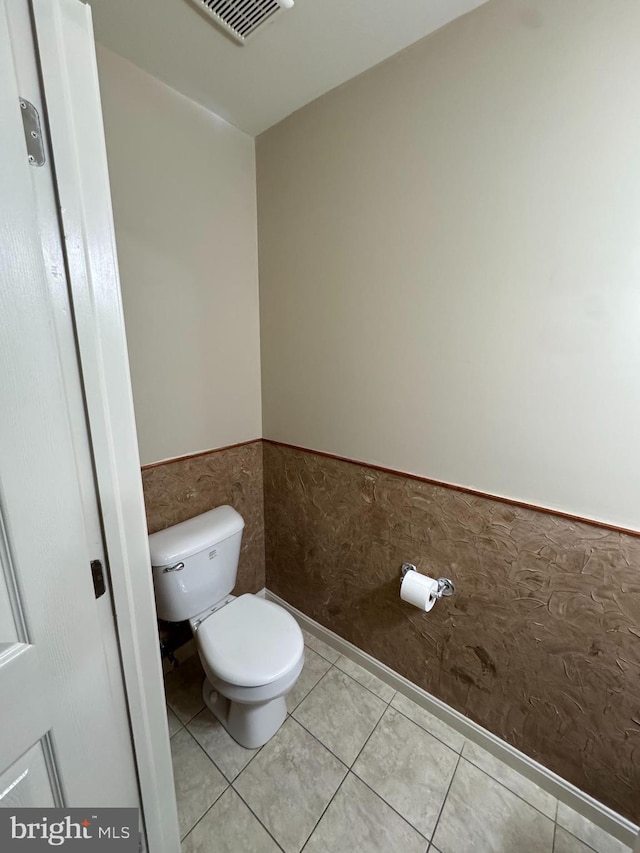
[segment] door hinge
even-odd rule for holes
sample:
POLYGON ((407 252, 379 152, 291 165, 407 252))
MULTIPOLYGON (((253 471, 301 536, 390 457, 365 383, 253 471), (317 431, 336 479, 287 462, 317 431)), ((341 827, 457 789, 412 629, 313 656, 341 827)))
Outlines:
POLYGON ((106 592, 106 587, 104 573, 102 564, 100 560, 91 560, 91 569, 94 589, 96 598, 100 597, 106 592))
POLYGON ((28 162, 34 166, 42 166, 45 162, 45 154, 39 115, 37 110, 33 104, 24 98, 20 97, 19 100, 28 157, 28 162))

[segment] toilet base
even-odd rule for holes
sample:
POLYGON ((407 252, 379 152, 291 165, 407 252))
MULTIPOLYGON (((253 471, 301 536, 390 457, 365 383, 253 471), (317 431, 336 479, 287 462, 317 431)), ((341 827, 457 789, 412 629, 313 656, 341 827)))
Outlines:
POLYGON ((264 745, 278 730, 286 718, 287 709, 284 695, 261 703, 247 704, 233 701, 224 696, 205 678, 203 685, 203 699, 205 704, 235 741, 245 748, 254 749, 264 745))

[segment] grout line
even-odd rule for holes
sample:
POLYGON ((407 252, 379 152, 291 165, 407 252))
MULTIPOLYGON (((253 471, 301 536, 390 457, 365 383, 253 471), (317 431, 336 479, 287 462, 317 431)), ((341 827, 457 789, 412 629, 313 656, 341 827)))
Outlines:
POLYGON ((385 702, 388 706, 398 692, 389 685, 382 681, 379 677, 374 675, 354 661, 349 661, 358 667, 385 686, 393 690, 393 693, 390 700, 386 700, 373 690, 361 682, 352 675, 344 670, 338 665, 338 661, 342 658, 349 660, 345 655, 341 654, 334 665, 339 671, 351 678, 362 687, 363 687, 375 696, 381 701, 385 702))
MULTIPOLYGON (((462 752, 466 738, 464 740, 463 745, 459 753, 448 744, 443 741, 434 734, 426 729, 399 710, 391 705, 397 692, 396 690, 391 698, 387 703, 380 697, 364 685, 359 682, 350 675, 342 670, 337 665, 337 660, 336 663, 331 664, 325 672, 296 705, 291 712, 287 711, 287 716, 293 719, 310 735, 322 746, 326 749, 339 761, 350 770, 355 764, 358 759, 376 730, 389 707, 392 707, 392 710, 399 714, 422 731, 434 738, 440 743, 449 749, 455 754, 458 755, 458 760, 454 772, 454 776, 459 764, 459 759, 462 758, 488 777, 515 796, 523 802, 536 810, 540 814, 547 819, 555 821, 557 818, 551 818, 530 802, 510 788, 500 780, 496 778, 462 754, 462 752), (372 731, 367 738, 352 763, 349 765, 341 758, 329 747, 325 744, 301 722, 294 715, 294 713, 300 706, 320 684, 324 679, 334 668, 340 672, 349 679, 365 689, 372 695, 376 697, 379 701, 384 702, 386 706, 384 710, 375 725, 372 731)), ((242 774, 262 750, 262 747, 256 752, 242 769, 234 778, 231 782, 227 779, 226 775, 206 751, 192 734, 188 728, 188 723, 189 723, 204 710, 207 708, 205 704, 198 712, 191 717, 187 723, 183 723, 182 727, 186 729, 210 760, 221 774, 228 785, 232 785, 235 780, 242 774)), ((325 658, 313 649, 312 650, 326 661, 329 662, 327 658, 325 658)), ((557 814, 559 800, 556 798, 556 816, 557 814)), ((554 830, 554 838, 555 836, 555 828, 554 830)), ((386 802, 384 798, 381 799, 386 802)), ((436 821, 436 827, 438 822, 436 821)), ((359 778, 356 773, 355 775, 359 778)), ((178 732, 173 733, 177 734, 178 732)))
MULTIPOLYGON (((353 765, 366 745, 388 708, 388 704, 387 704, 375 724, 371 732, 367 737, 363 745, 350 765, 343 759, 339 756, 317 736, 301 722, 298 718, 291 714, 292 719, 313 737, 322 747, 328 751, 345 766, 350 770, 353 765)), ((320 683, 330 670, 328 670, 307 695, 306 699, 320 683)), ((354 681, 356 681, 345 673, 341 673, 354 681)), ((385 700, 379 700, 383 702, 385 700)))
MULTIPOLYGON (((293 713, 299 706, 309 695, 322 680, 327 674, 333 666, 331 663, 327 669, 297 703, 292 709, 291 711, 287 711, 288 715, 292 715, 293 713)), ((326 658, 322 658, 325 662, 329 663, 326 658)))
POLYGON ((336 666, 332 664, 322 675, 309 691, 305 695, 297 704, 294 708, 290 713, 291 716, 293 716, 293 712, 298 709, 300 705, 304 702, 326 677, 336 666))
POLYGON ((179 721, 180 723, 179 727, 176 730, 169 734, 169 739, 172 740, 175 735, 177 735, 181 729, 186 727, 185 724, 184 724, 179 721))
POLYGON ((343 654, 324 641, 316 637, 301 626, 299 626, 303 632, 304 645, 328 662, 333 666, 342 655, 343 654), (332 661, 323 654, 312 647, 304 637, 304 633, 313 639, 326 646, 338 655, 335 661, 332 661))
POLYGON ((351 767, 353 767, 371 739, 378 728, 382 720, 387 712, 389 706, 388 704, 377 721, 371 732, 363 744, 352 764, 351 767))
MULTIPOLYGON (((320 745, 336 758, 346 770, 345 776, 306 840, 305 847, 322 817, 340 789, 350 772, 376 795, 404 821, 424 838, 427 838, 364 780, 355 773, 352 769, 378 727, 385 714, 390 707, 422 731, 434 738, 457 755, 458 759, 435 824, 431 839, 426 839, 430 843, 434 836, 447 800, 456 773, 463 758, 468 763, 546 818, 554 822, 552 851, 555 847, 556 832, 559 827, 593 851, 592 847, 565 827, 558 824, 559 798, 556 797, 555 816, 552 818, 501 781, 468 758, 463 753, 465 738, 460 753, 433 733, 392 705, 394 699, 398 692, 396 689, 388 701, 383 699, 376 693, 339 667, 336 663, 345 655, 340 654, 336 661, 332 662, 310 646, 308 648, 329 664, 327 669, 287 715, 292 719, 320 745), (374 696, 385 705, 384 710, 350 766, 293 715, 294 713, 322 681, 334 668, 374 696)), ((230 786, 242 800, 263 827, 262 822, 234 786, 235 781, 240 777, 262 750, 262 746, 254 753, 244 767, 229 781, 226 775, 193 734, 188 727, 191 722, 208 707, 203 705, 184 723, 173 706, 167 700, 166 705, 172 711, 179 723, 179 728, 170 736, 171 740, 184 729, 221 775, 225 784, 223 791, 219 794, 181 840, 183 841, 196 827, 230 786)), ((280 849, 283 849, 265 826, 264 828, 280 849)), ((501 761, 502 765, 517 772, 515 769, 501 761)), ((523 778, 535 785, 537 784, 523 775, 523 778)), ((384 684, 384 680, 378 679, 384 684)))
MULTIPOLYGON (((430 735, 456 754, 458 755, 462 755, 462 751, 467 740, 464 736, 452 729, 455 733, 460 735, 463 739, 463 743, 459 751, 453 748, 450 744, 445 741, 440 737, 417 722, 395 706, 392 705, 393 699, 389 703, 394 711, 398 713, 406 719, 410 721, 424 732, 430 735)), ((444 725, 448 725, 442 721, 444 725)), ((393 696, 397 695, 398 691, 393 696)), ((426 710, 424 709, 420 708, 420 710, 426 710)), ((421 707, 416 705, 417 708, 421 707)))
MULTIPOLYGON (((189 724, 204 710, 208 710, 212 717, 214 716, 205 704, 198 713, 191 717, 187 723, 183 724, 183 728, 187 730, 191 736, 220 773, 228 784, 226 785, 231 785, 234 780, 242 773, 257 756, 261 751, 264 745, 258 748, 241 770, 235 775, 233 780, 230 781, 222 769, 201 744, 189 728, 189 724)), ((220 724, 224 730, 222 723, 220 724)))
POLYGON ((195 714, 187 720, 188 721, 183 724, 186 728, 202 711, 206 709, 206 705, 202 705, 204 706, 195 714))
POLYGON ((307 695, 308 696, 312 691, 330 671, 330 669, 335 669, 360 687, 366 690, 378 700, 383 703, 388 707, 395 696, 397 691, 394 690, 392 697, 388 701, 384 699, 356 679, 351 675, 343 670, 338 665, 337 667, 337 660, 323 675, 321 678, 307 695))
MULTIPOLYGON (((458 757, 452 778, 449 785, 433 831, 434 835, 447 796, 460 762, 462 758, 469 763, 479 771, 507 790, 523 802, 536 810, 544 817, 553 821, 553 819, 515 792, 506 785, 462 755, 462 752, 459 753, 447 744, 425 729, 413 720, 405 715, 396 708, 391 706, 393 696, 386 704, 385 708, 377 722, 353 761, 350 765, 341 758, 317 736, 293 715, 293 711, 288 713, 286 717, 290 717, 299 725, 321 746, 333 755, 343 766, 347 768, 347 772, 353 772, 352 768, 366 747, 379 725, 387 711, 390 707, 419 729, 437 740, 443 745, 452 751, 458 757)), ((183 726, 213 764, 223 777, 228 786, 233 787, 233 784, 248 767, 262 750, 261 746, 247 763, 236 775, 232 781, 229 781, 224 773, 211 756, 206 751, 187 727, 185 723, 183 726)), ((428 841, 429 839, 379 794, 363 779, 359 775, 354 772, 354 775, 362 782, 387 805, 417 832, 428 841)), ((355 681, 348 673, 345 673, 334 664, 332 664, 316 683, 300 701, 293 710, 295 711, 320 683, 325 677, 334 667, 352 680, 355 681)), ((556 813, 557 815, 558 803, 556 798, 556 813)), ((554 829, 554 839, 555 837, 555 827, 554 829)), ((190 719, 194 719, 196 715, 190 719)), ((364 687, 364 685, 359 686, 364 687)))
MULTIPOLYGON (((226 783, 225 789, 222 793, 224 793, 230 788, 239 796, 257 820, 264 826, 262 822, 241 795, 239 791, 235 788, 234 783, 258 755, 262 751, 263 747, 258 748, 244 767, 237 773, 232 781, 228 780, 225 774, 197 740, 185 725, 186 729, 215 767, 222 776, 226 783)), ((283 849, 265 826, 265 830, 270 836, 281 850, 283 849)), ((223 794, 220 794, 207 810, 208 811, 223 794)), ((198 822, 203 819, 201 817, 198 822)))
POLYGON ((365 780, 352 770, 348 771, 360 782, 364 785, 405 823, 409 826, 421 837, 427 842, 427 848, 430 842, 429 838, 403 815, 379 793, 365 780))
MULTIPOLYGON (((348 772, 352 773, 357 779, 361 782, 377 797, 383 802, 403 820, 408 825, 427 841, 427 848, 430 839, 426 836, 418 829, 390 803, 364 780, 359 775, 354 772, 353 767, 373 736, 383 718, 390 706, 389 702, 370 734, 366 739, 364 743, 350 767, 348 772)), ((328 749, 328 747, 316 738, 321 745, 328 749)))
MULTIPOLYGON (((555 840, 558 827, 577 840, 594 853, 598 853, 597 849, 593 847, 566 827, 558 823, 558 816, 560 800, 558 799, 556 804, 556 808, 554 824, 554 845, 553 849, 555 852, 555 840)), ((602 830, 606 835, 617 841, 619 840, 605 830, 602 830)), ((588 821, 599 829, 603 829, 590 821, 588 821)), ((632 853, 632 848, 628 848, 630 853, 632 853)))
POLYGON ((185 729, 189 735, 212 764, 217 771, 222 777, 227 787, 231 784, 225 775, 212 758, 208 753, 189 729, 185 725, 185 729))
POLYGON ((453 772, 448 786, 441 806, 435 823, 429 840, 431 843, 435 837, 436 832, 446 803, 462 757, 459 753, 457 762, 453 772))
POLYGON ((178 719, 182 727, 185 727, 197 716, 207 707, 203 703, 202 707, 185 722, 182 722, 175 709, 167 702, 167 706, 172 710, 174 714, 178 719))
MULTIPOLYGON (((229 782, 230 785, 232 785, 257 757, 262 751, 263 749, 267 744, 263 744, 263 746, 259 747, 255 753, 251 757, 247 763, 242 768, 234 777, 232 781, 229 782)), ((284 723, 285 721, 286 723, 286 717, 285 719, 284 723)), ((275 737, 275 734, 274 736, 271 737, 275 737)))
MULTIPOLYGON (((288 717, 308 734, 324 749, 328 752, 341 764, 345 771, 344 776, 334 794, 331 798, 325 809, 315 825, 310 835, 313 833, 317 824, 328 807, 339 789, 348 775, 349 771, 349 767, 324 744, 311 732, 302 725, 296 718, 289 714, 288 717)), ((234 784, 240 776, 253 760, 257 757, 257 752, 238 775, 237 775, 229 786, 235 791, 259 822, 264 826, 261 820, 241 794, 236 788, 234 784)), ((283 849, 271 833, 265 825, 265 829, 277 844, 280 849, 283 849)), ((310 836, 305 841, 306 844, 310 836)), ((262 746, 259 751, 259 753, 262 749, 262 746)), ((277 733, 273 736, 276 737, 277 733)))
MULTIPOLYGON (((495 777, 461 753, 460 752, 460 757, 466 762, 505 789, 513 795, 532 808, 548 820, 555 822, 555 819, 551 817, 508 786, 503 782, 495 777)), ((556 797, 556 814, 558 801, 556 797)))
POLYGON ((303 853, 304 850, 325 814, 334 800, 336 796, 342 787, 349 774, 349 769, 341 781, 338 787, 323 810, 306 839, 301 849, 300 853, 303 853))
POLYGON ((284 849, 271 832, 255 812, 239 791, 235 787, 232 782, 229 786, 234 792, 241 800, 250 812, 264 829, 274 842, 280 851, 284 849))
MULTIPOLYGON (((333 756, 345 769, 348 774, 350 767, 341 759, 330 749, 315 735, 296 719, 292 714, 288 714, 285 722, 290 719, 299 726, 316 741, 319 745, 333 756)), ((234 784, 249 766, 257 757, 258 755, 267 744, 264 744, 245 766, 236 776, 233 781, 228 784, 235 789, 234 784)), ((271 740, 276 737, 280 729, 279 729, 271 740)))
POLYGON ((551 851, 553 853, 555 853, 556 845, 556 834, 558 826, 556 822, 554 820, 553 829, 553 833, 551 851))
MULTIPOLYGON (((210 804, 187 832, 184 836, 181 837, 181 844, 186 838, 195 828, 198 825, 208 812, 218 801, 231 786, 227 783, 221 793, 217 795, 211 804, 210 804)), ((226 778, 224 781, 226 782, 226 778)))
MULTIPOLYGON (((201 744, 199 744, 205 753, 216 767, 223 777, 229 786, 232 786, 233 782, 238 778, 260 753, 266 744, 256 749, 254 753, 249 760, 234 776, 233 780, 229 780, 227 776, 222 769, 204 748, 201 744)), ((242 748, 236 741, 233 741, 234 744, 242 748)), ((191 736, 198 742, 194 735, 190 732, 191 736)), ((222 723, 220 723, 226 734, 228 734, 222 725, 222 723)), ((229 736, 232 740, 231 735, 229 736)))
POLYGON ((188 831, 185 836, 181 838, 181 845, 187 838, 196 828, 202 821, 215 805, 218 801, 231 786, 227 785, 223 792, 208 806, 204 813, 188 831))
MULTIPOLYGON (((200 748, 214 765, 221 774, 228 786, 233 786, 233 783, 238 779, 261 752, 266 744, 257 749, 243 768, 234 776, 233 780, 229 781, 226 775, 195 737, 188 727, 188 722, 181 725, 196 742, 200 748)), ((330 750, 314 735, 309 731, 294 717, 292 712, 287 712, 287 717, 285 720, 290 717, 307 732, 322 746, 326 749, 348 769, 348 765, 330 750)), ((316 683, 300 701, 295 707, 294 710, 300 705, 333 667, 332 664, 316 683)), ((188 721, 190 723, 203 710, 207 710, 206 704, 203 708, 188 721)))
POLYGON ((298 725, 308 734, 321 746, 328 752, 348 771, 350 770, 350 766, 325 744, 311 731, 295 717, 291 716, 291 719, 298 725))
MULTIPOLYGON (((586 848, 594 853, 599 853, 598 849, 593 847, 588 843, 565 827, 560 824, 556 823, 557 828, 561 829, 575 839, 586 848)), ((621 842, 609 833, 603 830, 607 836, 624 845, 624 842, 621 842)), ((625 849, 628 850, 628 853, 633 853, 633 848, 626 847, 625 849)), ((555 832, 554 834, 554 842, 555 840, 555 832)))
MULTIPOLYGON (((392 706, 393 699, 395 698, 397 692, 396 690, 388 701, 383 699, 348 673, 343 671, 336 663, 331 663, 328 659, 311 649, 330 665, 317 681, 294 707, 291 712, 287 712, 287 717, 290 717, 308 733, 315 741, 334 756, 343 766, 347 768, 347 773, 333 796, 337 793, 349 773, 364 750, 375 732, 387 711, 390 707, 419 729, 434 738, 457 755, 458 759, 443 802, 437 818, 431 838, 433 838, 448 796, 450 788, 462 758, 482 773, 507 790, 523 802, 536 810, 544 817, 554 822, 554 830, 553 835, 555 847, 555 840, 557 821, 558 806, 559 802, 556 797, 555 817, 551 818, 545 813, 510 788, 500 780, 496 778, 462 754, 465 740, 459 753, 449 745, 398 709, 392 706), (384 703, 385 707, 371 732, 351 764, 349 765, 294 716, 294 713, 319 685, 323 680, 334 668, 374 696, 380 701, 384 703)), ((233 784, 244 772, 262 750, 262 747, 255 752, 244 767, 234 776, 233 780, 229 781, 226 775, 211 756, 200 743, 187 726, 207 707, 204 705, 183 724, 173 708, 167 701, 167 706, 170 707, 180 724, 180 728, 171 735, 171 739, 184 728, 215 768, 221 775, 225 783, 225 787, 223 791, 211 804, 188 832, 187 835, 194 829, 227 789, 229 787, 233 787, 233 790, 241 796, 236 790, 233 784)), ((392 806, 362 779, 358 775, 354 773, 354 775, 395 812, 416 831, 423 837, 427 838, 392 806)), ((249 805, 245 803, 255 817, 259 820, 259 818, 254 814, 249 805)), ((567 829, 566 831, 571 835, 581 840, 567 829)), ((305 842, 305 847, 315 828, 305 842)), ((322 816, 322 814, 315 825, 316 826, 322 816)), ((332 797, 329 804, 333 801, 332 797)))
POLYGON ((331 660, 324 655, 323 654, 310 646, 308 648, 332 666, 335 666, 337 661, 338 660, 340 656, 334 661, 331 660))
MULTIPOLYGON (((349 770, 355 763, 379 724, 382 718, 388 709, 392 700, 389 700, 366 740, 354 759, 351 765, 348 764, 341 758, 328 746, 299 720, 294 716, 293 711, 290 715, 293 720, 299 725, 325 749, 331 753, 335 758, 349 770)), ((334 665, 332 665, 324 674, 304 698, 308 698, 313 691, 334 667, 351 680, 363 687, 350 676, 334 665)), ((295 711, 304 700, 301 701, 294 710, 295 711)), ((376 697, 379 701, 384 702, 380 697, 376 697)))

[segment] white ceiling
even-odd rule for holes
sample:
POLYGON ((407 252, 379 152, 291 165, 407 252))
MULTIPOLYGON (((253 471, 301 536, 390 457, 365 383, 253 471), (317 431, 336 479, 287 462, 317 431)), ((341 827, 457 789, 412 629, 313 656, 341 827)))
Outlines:
POLYGON ((481 5, 485 0, 295 0, 295 8, 280 15, 242 47, 218 30, 189 0, 88 0, 93 10, 94 27, 97 40, 188 97, 254 136, 314 99, 392 55, 459 16, 481 5))

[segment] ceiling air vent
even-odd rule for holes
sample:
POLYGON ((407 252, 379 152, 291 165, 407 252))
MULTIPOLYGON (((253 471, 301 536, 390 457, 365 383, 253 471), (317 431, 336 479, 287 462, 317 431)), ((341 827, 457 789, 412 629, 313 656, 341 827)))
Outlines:
POLYGON ((283 11, 294 6, 293 0, 192 0, 220 26, 242 45, 259 29, 283 11))

